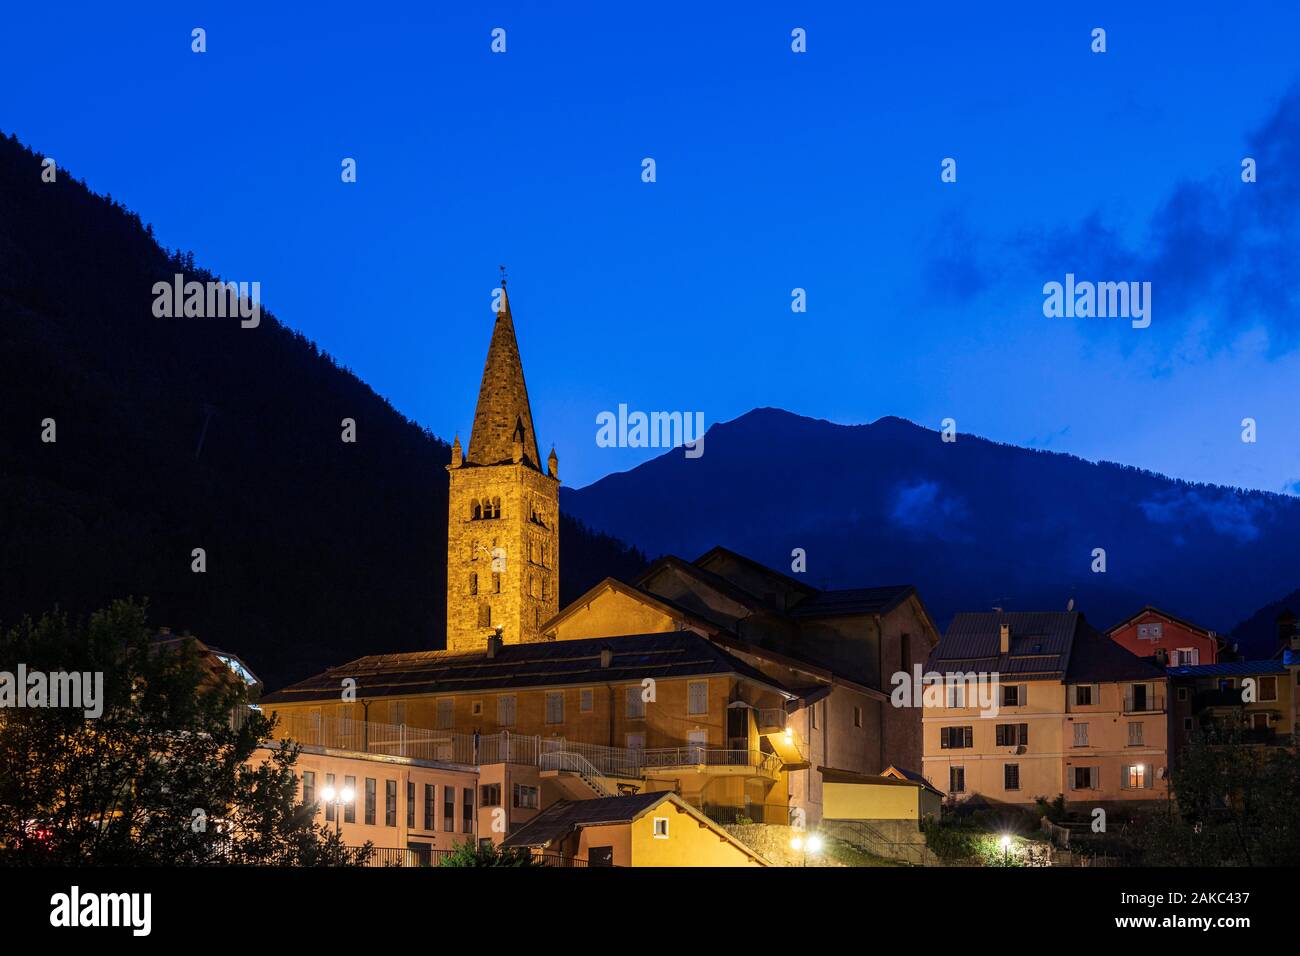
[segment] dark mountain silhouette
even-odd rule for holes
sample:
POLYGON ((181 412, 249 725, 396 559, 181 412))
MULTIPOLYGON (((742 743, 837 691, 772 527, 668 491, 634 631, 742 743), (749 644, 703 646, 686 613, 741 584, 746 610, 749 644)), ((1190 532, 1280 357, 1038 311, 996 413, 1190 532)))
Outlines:
POLYGON ((563 510, 654 555, 669 552, 692 558, 721 543, 781 570, 791 571, 792 549, 805 548, 809 584, 842 587, 914 582, 941 628, 958 610, 1059 610, 1072 598, 1096 626, 1105 627, 1151 603, 1225 633, 1233 623, 1300 582, 1300 499, 1184 482, 1125 466, 1000 444, 964 434, 945 444, 938 433, 890 416, 862 426, 843 426, 764 407, 707 431, 702 458, 686 459, 681 448, 581 489, 562 491, 563 510), (1106 574, 1091 572, 1094 548, 1106 549, 1106 574))
MULTIPOLYGON (((153 316, 153 284, 179 272, 203 282, 211 278, 186 255, 162 250, 138 216, 59 171, 57 183, 42 183, 40 157, 0 134, 0 623, 57 606, 81 614, 126 594, 150 599, 154 623, 192 631, 210 643, 240 653, 272 688, 365 653, 442 647, 444 639, 448 445, 406 418, 313 343, 264 312, 258 329, 241 328, 238 319, 163 319, 153 316), (192 549, 206 549, 207 572, 191 572, 192 549), (357 443, 341 442, 344 417, 356 419, 357 443), (57 442, 42 442, 43 420, 55 421, 57 442)), ((561 599, 569 601, 607 574, 633 575, 644 560, 618 542, 564 519, 561 530, 561 599)))
POLYGON ((1279 640, 1278 616, 1286 612, 1300 616, 1300 588, 1278 600, 1270 602, 1234 627, 1228 639, 1230 644, 1236 643, 1242 656, 1248 659, 1264 659, 1272 657, 1282 645, 1279 640))

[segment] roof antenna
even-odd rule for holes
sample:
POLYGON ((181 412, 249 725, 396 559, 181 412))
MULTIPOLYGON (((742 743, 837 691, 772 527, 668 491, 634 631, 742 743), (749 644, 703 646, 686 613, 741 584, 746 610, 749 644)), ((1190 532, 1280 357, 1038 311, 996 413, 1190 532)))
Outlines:
POLYGON ((499 266, 501 277, 501 284, 502 288, 506 288, 507 277, 506 268, 503 264, 499 266))

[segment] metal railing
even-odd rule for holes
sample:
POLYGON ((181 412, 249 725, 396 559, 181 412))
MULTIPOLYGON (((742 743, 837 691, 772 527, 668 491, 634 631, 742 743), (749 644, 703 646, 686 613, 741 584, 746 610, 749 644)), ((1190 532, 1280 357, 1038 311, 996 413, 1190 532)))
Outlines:
POLYGON ((540 767, 546 769, 582 770, 596 778, 642 778, 647 769, 694 766, 749 767, 774 779, 782 765, 779 756, 744 749, 712 749, 699 745, 651 750, 629 749, 568 740, 562 737, 546 737, 515 734, 506 731, 490 735, 474 735, 331 716, 296 713, 280 713, 274 735, 278 739, 290 739, 304 745, 474 766, 511 763, 540 767))
POLYGON ((790 808, 782 804, 757 804, 753 803, 745 805, 721 804, 705 802, 700 807, 701 812, 717 823, 724 825, 742 825, 753 824, 788 825, 792 822, 790 808))
POLYGON ((777 777, 782 761, 775 755, 752 750, 724 750, 710 749, 698 746, 681 747, 647 750, 642 752, 643 766, 647 768, 704 767, 742 767, 752 769, 766 776, 777 777))
POLYGON ((1156 713, 1165 711, 1165 699, 1163 694, 1153 693, 1147 693, 1141 701, 1131 693, 1124 695, 1123 709, 1124 713, 1156 713))
POLYGON ((865 821, 823 819, 821 827, 822 832, 841 840, 871 855, 919 866, 935 865, 938 861, 923 837, 917 841, 899 841, 890 839, 865 821))
POLYGON ((590 788, 601 796, 607 797, 616 795, 602 784, 600 771, 580 754, 564 751, 543 754, 538 764, 539 769, 575 772, 590 788))

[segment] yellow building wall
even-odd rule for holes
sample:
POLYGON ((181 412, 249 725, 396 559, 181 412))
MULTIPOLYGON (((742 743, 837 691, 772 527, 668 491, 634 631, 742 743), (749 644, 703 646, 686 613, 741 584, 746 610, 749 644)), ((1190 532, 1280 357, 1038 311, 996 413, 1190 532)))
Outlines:
POLYGON ((917 820, 928 813, 932 815, 938 811, 938 797, 921 787, 909 785, 858 783, 824 783, 824 814, 825 818, 851 820, 917 820))
MULTIPOLYGON (((727 747, 727 705, 733 696, 734 677, 711 677, 660 679, 654 685, 654 700, 646 701, 643 717, 628 716, 626 688, 642 689, 641 683, 592 684, 591 711, 581 711, 581 687, 553 688, 564 694, 564 720, 560 723, 546 723, 546 688, 373 699, 363 704, 303 703, 266 705, 267 712, 306 714, 317 708, 325 717, 346 717, 395 724, 400 716, 408 727, 468 734, 494 734, 504 730, 529 736, 562 737, 572 741, 626 747, 628 734, 644 734, 646 749, 686 746, 692 732, 703 733, 703 745, 717 749, 727 747), (690 682, 707 681, 707 711, 702 714, 687 714, 690 682), (499 697, 515 697, 515 721, 507 726, 497 722, 499 697), (437 699, 449 698, 453 701, 451 727, 437 727, 437 699)), ((756 707, 777 707, 783 702, 778 694, 743 685, 735 691, 738 698, 751 699, 756 707)))
POLYGON ((678 629, 674 618, 642 601, 611 589, 600 593, 547 632, 548 636, 558 640, 567 640, 668 632, 678 629))
MULTIPOLYGON (((757 866, 762 865, 729 841, 721 838, 715 830, 702 825, 693 817, 674 804, 666 802, 628 825, 630 829, 631 865, 639 867, 664 867, 687 866, 704 867, 757 866), (669 822, 667 839, 654 836, 654 821, 655 817, 666 817, 669 822)), ((590 833, 591 828, 585 828, 584 838, 596 837, 590 833)))

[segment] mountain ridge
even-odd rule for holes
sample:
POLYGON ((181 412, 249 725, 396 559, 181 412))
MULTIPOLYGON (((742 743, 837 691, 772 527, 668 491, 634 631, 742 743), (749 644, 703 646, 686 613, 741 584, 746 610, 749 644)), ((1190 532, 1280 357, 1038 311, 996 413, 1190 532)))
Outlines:
POLYGON ((688 461, 680 448, 562 495, 562 506, 586 522, 655 554, 673 552, 688 558, 719 542, 784 571, 794 547, 806 548, 809 584, 850 588, 909 577, 941 622, 958 611, 1000 606, 1037 610, 1065 607, 1071 597, 1102 628, 1151 602, 1225 633, 1266 603, 1294 590, 1300 568, 1286 540, 1300 538, 1300 499, 1276 493, 1193 482, 1112 461, 1090 461, 1065 452, 1027 448, 961 433, 953 444, 941 441, 941 433, 892 414, 866 424, 845 425, 765 405, 707 430, 702 457, 688 461), (1107 572, 1090 572, 1096 546, 1106 548, 1107 572), (697 503, 722 487, 729 490, 702 507, 697 503), (1211 558, 1217 553, 1233 568, 1224 573, 1211 558))
MULTIPOLYGON (((441 648, 444 642, 449 444, 411 420, 317 345, 264 309, 258 328, 241 328, 238 319, 162 319, 152 315, 153 283, 180 273, 195 281, 217 280, 186 253, 162 249, 139 216, 59 169, 57 182, 42 183, 39 155, 0 134, 0 446, 0 624, 59 605, 71 614, 85 614, 120 596, 150 599, 152 620, 239 654, 272 687, 367 653, 441 648), (342 441, 344 417, 356 421, 356 443, 342 441), (206 570, 192 572, 193 549, 205 549, 206 570), (54 420, 54 442, 42 441, 45 420, 54 420)), ((576 597, 606 574, 634 575, 644 562, 636 552, 562 515, 560 599, 576 597)))

